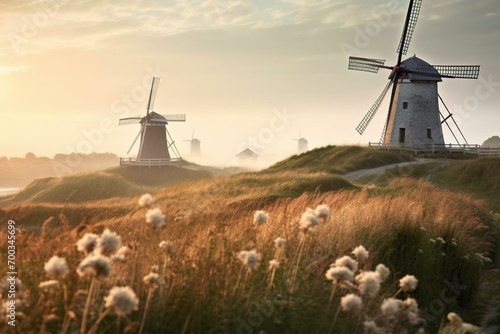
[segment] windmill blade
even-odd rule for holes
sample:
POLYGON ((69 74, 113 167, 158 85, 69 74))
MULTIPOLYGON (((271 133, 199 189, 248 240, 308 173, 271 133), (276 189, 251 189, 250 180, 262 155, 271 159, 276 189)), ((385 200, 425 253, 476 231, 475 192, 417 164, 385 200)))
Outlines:
POLYGON ((349 57, 349 62, 348 69, 351 70, 366 71, 364 72, 378 73, 378 70, 382 67, 384 67, 385 60, 368 58, 354 57, 350 56, 352 57, 349 57))
MULTIPOLYGON (((397 52, 401 58, 401 54, 406 55, 414 32, 422 4, 422 0, 411 0, 410 3, 404 28, 397 52)), ((398 64, 398 66, 400 62, 400 58, 398 64)))
POLYGON ((150 94, 148 102, 147 110, 147 114, 149 114, 149 112, 153 110, 156 96, 159 84, 160 78, 154 77, 152 83, 150 94))
POLYGON ((132 144, 127 152, 127 154, 129 154, 136 142, 141 134, 143 130, 142 127, 141 129, 134 140, 132 144))
POLYGON ((439 72, 442 77, 456 78, 473 79, 477 79, 479 75, 480 67, 479 65, 433 65, 434 68, 439 72))
POLYGON ((360 135, 365 131, 368 125, 372 119, 379 108, 386 94, 393 82, 391 79, 387 84, 383 91, 375 102, 361 121, 356 128, 356 129, 360 135))
POLYGON ((163 115, 160 116, 164 117, 167 121, 172 122, 185 122, 186 120, 186 114, 167 114, 163 115))
POLYGON ((140 117, 131 117, 127 118, 123 118, 119 120, 119 125, 135 124, 139 124, 142 118, 140 117))

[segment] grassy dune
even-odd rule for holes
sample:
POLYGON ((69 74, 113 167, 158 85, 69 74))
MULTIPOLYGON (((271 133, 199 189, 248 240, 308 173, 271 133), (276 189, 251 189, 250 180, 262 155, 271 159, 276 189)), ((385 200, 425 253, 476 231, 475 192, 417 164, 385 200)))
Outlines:
MULTIPOLYGON (((77 204, 24 203, 4 208, 0 216, 18 221, 18 271, 27 292, 18 310, 26 313, 16 329, 20 332, 60 332, 65 322, 69 334, 80 329, 92 277, 78 276, 75 270, 85 257, 74 245, 86 232, 100 234, 107 228, 117 233, 131 250, 126 263, 114 262, 111 276, 101 279, 91 295, 92 301, 87 313, 88 329, 98 322, 97 334, 118 331, 139 332, 144 318, 143 333, 329 333, 362 333, 361 314, 344 312, 340 306, 340 298, 352 291, 345 287, 336 290, 331 303, 332 283, 325 278, 325 273, 334 260, 349 253, 357 246, 364 245, 370 252, 369 260, 359 263, 362 270, 373 270, 377 264, 384 263, 392 273, 374 297, 363 296, 363 317, 375 319, 380 326, 391 322, 379 308, 384 299, 395 296, 401 300, 412 297, 417 300, 428 333, 436 333, 448 311, 460 312, 466 320, 477 322, 479 318, 467 309, 476 307, 483 274, 497 259, 498 223, 488 202, 475 198, 470 194, 482 194, 476 189, 467 189, 469 193, 434 185, 415 175, 399 176, 379 186, 356 186, 336 173, 403 161, 411 158, 359 148, 331 147, 310 152, 310 168, 304 164, 308 154, 293 157, 262 172, 185 182, 154 190, 155 206, 164 213, 166 225, 157 230, 144 220, 147 209, 137 206, 138 194, 77 204), (138 310, 119 318, 112 309, 107 309, 103 300, 113 286, 129 286, 139 298, 138 310), (70 272, 61 282, 62 288, 44 291, 37 287, 40 282, 51 279, 44 271, 44 265, 55 253, 66 259, 70 272), (330 207, 331 217, 306 233, 299 229, 299 219, 307 207, 315 208, 319 203, 330 207), (262 255, 261 264, 253 270, 247 270, 238 258, 239 251, 254 249, 262 255), (414 275, 419 280, 416 292, 398 292, 398 280, 407 274, 414 275), (160 276, 162 282, 156 290, 147 285, 142 278, 153 270, 160 276), (255 209, 269 212, 269 221, 261 225, 253 225, 252 220, 255 209), (160 241, 173 241, 173 251, 167 252, 159 247, 160 241), (287 240, 284 249, 275 248, 274 241, 278 236, 287 240), (268 261, 278 259, 281 265, 273 272, 268 269, 268 261), (370 157, 370 163, 362 163, 363 157, 370 157), (323 162, 330 155, 337 158, 323 162)), ((464 172, 464 167, 453 170, 453 164, 435 173, 436 180, 444 180, 445 175, 464 172)), ((392 332, 400 333, 407 328, 413 333, 420 327, 398 322, 392 332)), ((500 173, 486 173, 492 182, 498 181, 500 173)), ((6 240, 1 239, 0 248, 4 253, 6 240)), ((0 331, 6 328, 2 322, 0 331)))

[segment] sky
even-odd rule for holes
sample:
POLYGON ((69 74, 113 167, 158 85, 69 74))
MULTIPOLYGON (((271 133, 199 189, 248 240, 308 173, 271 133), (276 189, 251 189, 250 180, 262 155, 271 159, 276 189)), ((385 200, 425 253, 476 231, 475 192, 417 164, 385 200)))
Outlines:
MULTIPOLYGON (((193 133, 200 140, 203 157, 216 165, 232 164, 233 156, 249 146, 270 163, 295 153, 299 136, 307 138, 310 148, 332 145, 364 145, 379 141, 387 113, 388 97, 362 137, 354 129, 381 92, 388 80, 389 71, 382 70, 377 74, 347 70, 348 55, 386 59, 386 65, 395 65, 408 0, 142 0, 123 1, 93 0, 42 0, 36 1, 2 0, 0 20, 0 156, 23 156, 28 152, 51 157, 57 153, 111 152, 124 157, 139 130, 139 125, 118 126, 118 118, 145 115, 152 76, 161 78, 154 111, 163 114, 186 113, 186 123, 170 123, 168 128, 182 156, 189 158, 189 141, 193 133)), ((422 8, 407 56, 417 56, 434 65, 482 65, 479 80, 445 79, 439 86, 439 91, 469 143, 480 144, 490 137, 500 133, 500 1, 496 0, 423 0, 422 8)), ((453 137, 445 130, 445 141, 454 143, 453 137)), ((137 154, 138 145, 129 154, 137 154)))

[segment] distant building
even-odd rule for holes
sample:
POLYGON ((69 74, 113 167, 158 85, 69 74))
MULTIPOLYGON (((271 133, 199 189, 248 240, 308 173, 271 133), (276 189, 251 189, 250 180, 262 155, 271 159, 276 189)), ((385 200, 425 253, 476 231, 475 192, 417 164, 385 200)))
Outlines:
POLYGON ((235 156, 241 161, 256 161, 259 156, 258 154, 251 150, 252 149, 247 148, 235 156))

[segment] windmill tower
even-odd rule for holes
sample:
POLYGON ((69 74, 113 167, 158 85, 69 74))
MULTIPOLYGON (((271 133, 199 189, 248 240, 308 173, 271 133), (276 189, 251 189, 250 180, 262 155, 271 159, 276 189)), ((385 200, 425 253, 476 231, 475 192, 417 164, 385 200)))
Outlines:
POLYGON ((308 140, 301 136, 301 133, 299 133, 299 138, 294 140, 298 142, 298 149, 297 153, 300 154, 308 151, 308 140))
POLYGON ((195 138, 194 137, 195 130, 193 130, 191 139, 185 140, 183 141, 190 142, 190 155, 194 157, 199 157, 201 154, 201 142, 199 139, 195 138))
POLYGON ((392 67, 383 65, 386 60, 355 57, 349 57, 349 69, 374 73, 378 73, 380 67, 391 71, 389 81, 383 91, 356 128, 359 133, 363 133, 379 108, 386 94, 392 86, 392 90, 387 118, 381 138, 381 142, 385 144, 400 144, 413 146, 438 145, 444 145, 444 139, 441 125, 445 122, 455 138, 458 141, 447 121, 450 117, 456 126, 458 127, 450 112, 445 118, 439 109, 439 100, 443 102, 438 93, 438 84, 444 78, 454 78, 477 79, 479 74, 479 66, 453 65, 431 65, 415 56, 402 61, 402 56, 407 54, 411 38, 414 32, 421 6, 423 0, 410 0, 402 35, 397 52, 398 56, 396 65, 392 67))
POLYGON ((119 120, 119 125, 134 124, 141 124, 141 128, 127 153, 128 155, 140 136, 140 144, 138 153, 136 159, 124 158, 121 159, 121 165, 150 166, 169 166, 181 163, 181 158, 179 153, 171 136, 166 127, 169 122, 184 122, 186 118, 184 114, 179 114, 161 115, 153 111, 156 96, 160 79, 155 77, 153 80, 147 107, 146 114, 143 118, 139 116, 135 117, 123 118, 119 120))

